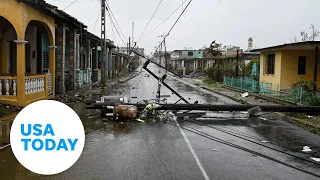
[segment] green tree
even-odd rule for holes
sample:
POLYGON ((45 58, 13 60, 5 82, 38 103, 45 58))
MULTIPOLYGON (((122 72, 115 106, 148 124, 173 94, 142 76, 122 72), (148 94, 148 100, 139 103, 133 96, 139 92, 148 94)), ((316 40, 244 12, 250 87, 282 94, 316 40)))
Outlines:
POLYGON ((217 57, 222 55, 222 44, 217 43, 215 40, 214 40, 210 45, 207 49, 206 47, 206 51, 212 55, 213 57, 217 57))
POLYGON ((259 63, 259 60, 253 60, 249 62, 244 68, 245 76, 249 77, 250 76, 251 76, 253 65, 253 64, 258 63, 259 63))

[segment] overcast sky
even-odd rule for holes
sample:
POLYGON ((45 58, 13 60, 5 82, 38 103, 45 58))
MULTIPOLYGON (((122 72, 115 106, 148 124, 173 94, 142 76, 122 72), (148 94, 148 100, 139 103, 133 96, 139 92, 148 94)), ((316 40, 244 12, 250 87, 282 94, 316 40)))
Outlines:
MULTIPOLYGON (((320 31, 320 14, 319 10, 320 4, 320 0, 212 0, 193 0, 167 39, 167 50, 183 49, 185 47, 190 47, 197 49, 207 46, 214 40, 225 45, 234 45, 246 49, 248 37, 252 37, 256 48, 289 43, 294 40, 294 37, 300 38, 300 31, 305 30, 311 34, 310 24, 314 24, 320 31)), ((134 35, 134 41, 137 41, 159 3, 161 0, 107 0, 114 15, 126 39, 122 38, 126 44, 130 35, 132 37, 132 22, 135 22, 134 35)), ((141 39, 137 45, 146 49, 146 53, 153 52, 158 44, 162 39, 157 36, 167 33, 182 11, 182 7, 154 32, 150 34, 150 32, 172 13, 183 1, 187 1, 183 7, 188 3, 188 0, 163 0, 158 10, 141 39)), ((65 11, 87 25, 89 31, 99 36, 101 31, 100 22, 100 4, 99 0, 79 0, 65 10, 65 11)), ((109 18, 107 18, 107 38, 115 41, 117 46, 124 46, 116 31, 111 24, 109 18)), ((47 0, 47 2, 63 9, 75 0, 47 0)))

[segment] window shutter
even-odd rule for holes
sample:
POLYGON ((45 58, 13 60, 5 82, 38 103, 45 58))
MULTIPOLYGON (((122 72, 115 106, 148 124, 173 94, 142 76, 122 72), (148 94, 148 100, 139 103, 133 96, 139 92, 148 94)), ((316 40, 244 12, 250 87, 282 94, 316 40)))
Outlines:
POLYGON ((48 37, 46 33, 42 33, 44 34, 41 34, 42 42, 42 65, 43 63, 42 67, 42 71, 46 71, 49 70, 50 65, 49 56, 49 50, 48 46, 50 45, 48 37))
POLYGON ((44 63, 43 68, 44 70, 48 70, 50 65, 49 54, 50 53, 46 51, 42 52, 44 53, 44 57, 43 55, 44 61, 43 60, 44 63))
POLYGON ((263 74, 267 74, 267 60, 268 62, 267 56, 264 56, 263 61, 263 74))

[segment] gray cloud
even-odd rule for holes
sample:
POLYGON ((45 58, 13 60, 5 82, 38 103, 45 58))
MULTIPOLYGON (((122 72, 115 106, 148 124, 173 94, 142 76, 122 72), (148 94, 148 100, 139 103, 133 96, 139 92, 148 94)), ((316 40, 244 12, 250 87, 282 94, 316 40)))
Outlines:
MULTIPOLYGON (((320 28, 318 8, 320 7, 320 0, 310 0, 306 1, 298 0, 199 0, 193 0, 183 16, 167 39, 167 46, 169 50, 177 49, 181 49, 187 46, 197 49, 209 44, 212 40, 216 40, 221 43, 227 45, 236 45, 246 49, 247 43, 247 39, 251 36, 254 40, 254 45, 258 47, 262 47, 287 43, 295 37, 300 38, 299 31, 304 30, 310 32, 310 24, 314 24, 316 28, 320 28)), ((158 4, 161 0, 108 0, 112 11, 116 18, 126 38, 125 43, 128 41, 128 37, 131 36, 132 22, 135 21, 135 27, 134 40, 138 39, 158 4)), ((152 51, 157 44, 161 39, 157 36, 166 34, 183 9, 177 11, 171 18, 153 33, 149 35, 149 33, 177 8, 182 2, 182 0, 164 0, 138 45, 140 47, 144 47, 148 53, 152 51)), ((90 0, 79 0, 79 2, 69 7, 65 11, 88 25, 88 30, 99 36, 100 36, 100 18, 96 24, 95 29, 93 27, 100 13, 99 7, 85 19, 81 19, 100 3, 98 0, 93 0, 89 2, 84 2, 90 0)), ((114 33, 112 33, 111 24, 108 18, 107 30, 107 37, 115 40, 118 45, 123 46, 122 42, 114 29, 114 33)), ((47 0, 47 2, 57 6, 62 9, 70 3, 54 0, 47 0)))

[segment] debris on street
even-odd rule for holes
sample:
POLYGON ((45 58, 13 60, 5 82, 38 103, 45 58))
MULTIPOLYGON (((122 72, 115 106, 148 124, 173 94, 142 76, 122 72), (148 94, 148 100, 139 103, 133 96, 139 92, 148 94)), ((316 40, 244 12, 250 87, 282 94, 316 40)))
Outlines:
POLYGON ((140 119, 136 119, 136 121, 141 122, 145 122, 145 121, 140 119))
POLYGON ((6 115, 10 115, 9 114, 21 111, 23 109, 22 107, 10 105, 3 104, 1 105, 0 106, 0 117, 2 117, 6 115))
POLYGON ((161 106, 157 104, 149 104, 148 101, 145 101, 146 105, 147 104, 145 108, 144 109, 141 114, 140 119, 144 120, 146 122, 156 122, 157 118, 161 115, 161 112, 155 108, 157 108, 161 106))
POLYGON ((262 120, 267 121, 269 119, 262 117, 257 117, 262 120))
POLYGON ((311 147, 305 146, 304 146, 302 150, 302 152, 310 152, 313 151, 309 148, 311 147))
POLYGON ((310 158, 313 160, 317 162, 320 162, 320 158, 310 158))
POLYGON ((175 118, 174 114, 170 111, 166 111, 161 115, 159 116, 160 120, 161 121, 166 122, 172 120, 176 119, 175 118))
POLYGON ((254 107, 248 110, 248 112, 250 116, 257 116, 259 112, 260 113, 262 111, 260 107, 259 106, 255 106, 257 107, 254 107))
POLYGON ((73 95, 57 95, 55 98, 55 100, 63 103, 70 103, 81 102, 85 101, 86 97, 90 96, 88 95, 84 95, 77 94, 73 95))
POLYGON ((245 97, 249 96, 249 93, 247 92, 240 94, 242 98, 246 98, 245 97))

